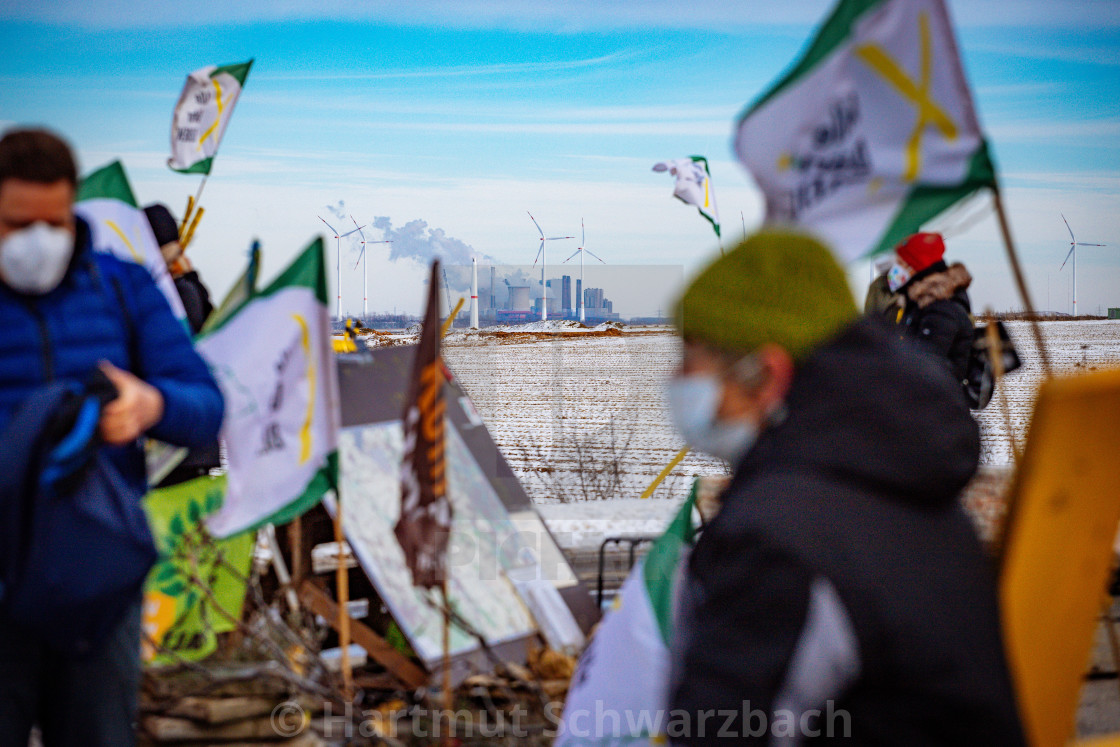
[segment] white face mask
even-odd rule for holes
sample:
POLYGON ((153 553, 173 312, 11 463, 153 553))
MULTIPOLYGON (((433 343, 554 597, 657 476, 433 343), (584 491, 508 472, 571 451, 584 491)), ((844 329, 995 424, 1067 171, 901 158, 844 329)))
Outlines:
POLYGON ((57 287, 64 276, 69 265, 74 250, 74 236, 66 228, 54 227, 40 221, 28 227, 9 233, 0 244, 0 278, 15 291, 30 295, 44 295, 57 287))
POLYGON ((721 379, 713 374, 695 374, 675 377, 667 385, 667 397, 672 419, 677 429, 691 447, 727 461, 734 465, 742 458, 755 442, 759 429, 749 421, 720 422, 717 417, 722 391, 721 379))

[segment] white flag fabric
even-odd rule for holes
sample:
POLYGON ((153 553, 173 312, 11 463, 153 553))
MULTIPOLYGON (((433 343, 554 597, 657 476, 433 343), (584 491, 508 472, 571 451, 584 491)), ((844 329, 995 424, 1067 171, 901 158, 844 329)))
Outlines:
POLYGON ((337 376, 331 346, 323 241, 316 239, 269 287, 254 295, 196 340, 196 349, 206 359, 226 399, 226 414, 221 433, 228 459, 228 489, 223 507, 207 521, 212 535, 225 537, 269 523, 284 523, 319 502, 324 492, 337 484, 337 442, 340 420, 337 376))
POLYGON ((671 729, 668 708, 671 667, 670 645, 674 637, 682 577, 694 540, 693 511, 696 500, 696 482, 692 492, 664 533, 634 567, 580 659, 570 685, 555 747, 626 745, 636 747, 668 744, 667 733, 671 729))
POLYGON ((717 236, 720 236, 720 223, 713 189, 707 159, 701 156, 692 156, 688 158, 675 159, 657 163, 651 169, 656 172, 668 172, 676 177, 673 195, 687 204, 695 206, 703 217, 711 223, 717 236))
POLYGON ((995 183, 994 170, 975 113, 946 8, 941 0, 841 0, 793 69, 744 112, 739 121, 735 141, 736 153, 758 182, 767 199, 766 223, 796 225, 820 236, 845 262, 889 250, 929 219, 977 189, 995 183))
POLYGON ((73 211, 90 225, 94 248, 107 251, 122 259, 135 262, 146 267, 177 318, 185 321, 186 313, 146 216, 138 206, 123 166, 118 160, 82 178, 73 211))
POLYGON ((168 162, 170 169, 181 172, 209 174, 212 163, 253 61, 223 66, 207 66, 189 74, 174 111, 171 132, 171 157, 168 162))

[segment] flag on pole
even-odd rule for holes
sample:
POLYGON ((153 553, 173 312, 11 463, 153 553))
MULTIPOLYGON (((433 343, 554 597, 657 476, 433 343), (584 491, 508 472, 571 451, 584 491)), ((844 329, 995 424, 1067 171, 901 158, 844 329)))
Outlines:
POLYGON ((432 265, 427 306, 403 419, 404 453, 401 476, 401 515, 393 531, 402 547, 416 587, 430 588, 442 586, 447 579, 446 552, 451 531, 452 509, 446 486, 444 439, 444 417, 445 405, 442 394, 443 374, 440 356, 439 286, 439 263, 437 259, 432 265))
POLYGON ((145 214, 139 207, 121 161, 115 161, 89 174, 81 180, 76 194, 74 212, 90 225, 94 248, 107 251, 122 259, 135 262, 146 267, 178 319, 185 320, 186 316, 182 303, 145 214))
POLYGON ((260 263, 260 241, 254 240, 249 251, 249 259, 245 271, 235 281, 218 307, 214 309, 203 325, 201 333, 207 332, 217 325, 229 315, 231 311, 245 303, 256 291, 257 280, 260 263))
POLYGON ((688 158, 675 159, 655 164, 652 170, 656 172, 668 172, 676 177, 673 195, 687 204, 696 206, 701 215, 711 223, 716 235, 720 237, 720 223, 711 181, 711 177, 707 159, 702 156, 692 156, 688 158))
POLYGON ((171 157, 168 162, 170 168, 177 172, 209 174, 214 157, 253 62, 252 58, 247 62, 218 67, 211 65, 197 70, 189 74, 173 114, 171 133, 171 157))
POLYGON ((977 189, 995 184, 995 171, 974 110, 944 0, 841 0, 793 69, 746 110, 738 122, 734 148, 743 164, 752 172, 767 200, 766 223, 796 224, 821 236, 845 262, 889 250, 929 219, 977 189))
POLYGON ((269 523, 282 523, 299 515, 319 501, 325 491, 337 483, 337 438, 340 425, 338 383, 331 349, 324 246, 318 237, 265 290, 254 294, 196 339, 196 349, 206 359, 225 397, 226 414, 221 433, 228 459, 228 488, 223 507, 208 520, 209 532, 221 538, 269 523))

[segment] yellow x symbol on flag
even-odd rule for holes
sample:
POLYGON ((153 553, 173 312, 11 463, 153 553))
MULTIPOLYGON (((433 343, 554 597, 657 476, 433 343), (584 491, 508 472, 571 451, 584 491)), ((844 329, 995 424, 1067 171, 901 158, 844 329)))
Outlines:
POLYGON ((217 78, 211 78, 210 80, 215 90, 215 98, 218 114, 211 126, 203 133, 199 140, 196 150, 201 152, 202 146, 206 139, 215 134, 220 123, 225 104, 222 99, 222 90, 217 78))
POLYGON ((907 159, 904 181, 911 182, 918 176, 919 169, 921 136, 927 124, 933 124, 947 140, 954 140, 957 135, 956 125, 939 105, 930 98, 931 72, 931 44, 928 13, 923 10, 919 15, 920 53, 921 59, 920 82, 916 84, 889 54, 877 44, 863 44, 855 47, 855 54, 874 71, 878 73, 904 97, 914 104, 918 113, 918 118, 907 145, 907 159))

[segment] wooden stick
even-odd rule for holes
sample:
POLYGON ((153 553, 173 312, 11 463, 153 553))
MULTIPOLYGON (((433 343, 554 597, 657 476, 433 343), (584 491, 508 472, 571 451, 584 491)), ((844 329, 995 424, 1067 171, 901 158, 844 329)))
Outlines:
POLYGON ((193 196, 188 196, 187 205, 179 229, 178 234, 180 241, 183 239, 195 204, 193 196))
POLYGON ((298 588, 302 583, 305 574, 302 544, 302 516, 298 516, 288 524, 287 532, 291 557, 291 574, 293 587, 298 588))
POLYGON ((182 249, 185 250, 189 245, 193 239, 194 234, 198 224, 205 210, 206 209, 200 206, 195 211, 194 216, 185 236, 179 240, 182 249))
MULTIPOLYGON (((451 621, 450 602, 446 577, 441 584, 443 603, 443 627, 442 636, 443 658, 442 697, 443 709, 448 719, 449 726, 448 731, 452 731, 451 724, 456 723, 452 714, 453 702, 452 698, 451 677, 450 634, 451 621)), ((443 735, 443 745, 452 745, 451 733, 443 735)), ((437 719, 437 724, 443 719, 437 719)), ((462 305, 462 298, 459 303, 462 305)))
POLYGON ((442 326, 440 336, 444 337, 452 324, 454 319, 461 309, 464 303, 465 299, 461 296, 458 302, 449 316, 442 326))
POLYGON ((683 459, 690 450, 688 445, 679 451, 655 479, 652 483, 640 496, 641 499, 648 499, 659 485, 683 459))
POLYGON ((353 697, 352 687, 353 683, 349 648, 351 635, 350 618, 347 609, 349 598, 348 577, 349 569, 343 559, 343 546, 344 538, 342 524, 342 507, 341 500, 336 500, 334 516, 334 530, 337 556, 336 581, 336 595, 338 600, 337 627, 339 638, 344 696, 349 703, 353 697))
POLYGON ((348 620, 356 643, 362 646, 372 658, 380 664, 398 681, 410 690, 420 689, 428 680, 428 674, 366 625, 349 617, 343 606, 338 605, 308 578, 300 587, 300 598, 304 605, 314 613, 324 618, 338 631, 338 620, 344 615, 348 620))
POLYGON ((1026 307, 1037 347, 1045 378, 1050 378, 1052 374, 1049 358, 1032 302, 1026 285, 1012 240, 1008 221, 1004 210, 998 185, 993 185, 992 190, 994 204, 1000 228, 1016 283, 1021 297, 1026 307))

